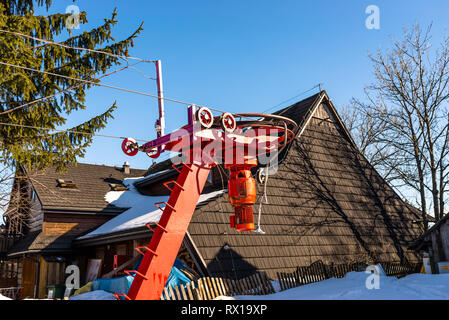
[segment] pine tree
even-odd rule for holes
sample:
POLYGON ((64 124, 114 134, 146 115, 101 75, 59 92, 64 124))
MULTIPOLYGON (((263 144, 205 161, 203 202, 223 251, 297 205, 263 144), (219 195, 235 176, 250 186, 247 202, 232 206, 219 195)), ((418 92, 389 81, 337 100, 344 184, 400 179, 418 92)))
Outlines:
MULTIPOLYGON (((85 99, 87 91, 92 85, 69 79, 4 65, 0 65, 0 123, 18 124, 18 126, 0 125, 0 163, 11 165, 20 164, 28 167, 42 168, 48 166, 55 166, 61 170, 76 163, 77 158, 84 155, 93 138, 93 134, 104 127, 116 107, 115 102, 111 101, 111 105, 101 114, 64 132, 56 132, 38 128, 49 128, 54 129, 64 125, 71 112, 86 108, 85 99), (46 98, 22 108, 19 106, 42 98, 46 98)), ((129 48, 142 29, 142 24, 126 39, 116 42, 110 33, 117 22, 116 18, 117 14, 114 9, 111 18, 105 19, 103 25, 75 36, 69 32, 68 38, 60 43, 70 47, 79 47, 106 52, 113 55, 64 47, 42 42, 15 34, 0 32, 0 61, 6 63, 80 79, 94 81, 107 73, 111 68, 125 62, 119 56, 126 56, 129 48)), ((54 14, 46 16, 37 16, 34 11, 36 6, 51 6, 52 0, 0 0, 0 29, 51 41, 67 32, 66 20, 71 14, 54 14)), ((86 13, 82 12, 79 16, 80 24, 87 23, 86 13)))

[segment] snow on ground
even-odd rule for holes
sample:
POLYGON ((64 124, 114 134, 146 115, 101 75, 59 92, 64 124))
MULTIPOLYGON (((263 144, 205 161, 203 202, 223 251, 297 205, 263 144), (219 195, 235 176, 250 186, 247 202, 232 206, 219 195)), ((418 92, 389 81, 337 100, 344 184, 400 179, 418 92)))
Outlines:
POLYGON ((449 300, 449 274, 412 274, 399 279, 395 277, 389 277, 381 275, 379 279, 379 289, 367 289, 366 284, 367 278, 371 275, 364 272, 350 272, 343 278, 333 278, 264 296, 252 296, 248 295, 235 297, 238 300, 449 300))
MULTIPOLYGON (((110 191, 105 196, 105 200, 111 204, 123 208, 129 208, 129 209, 105 223, 95 230, 79 238, 80 239, 88 238, 103 234, 126 230, 143 226, 148 223, 154 222, 158 222, 163 212, 157 208, 153 203, 167 201, 169 197, 167 196, 148 196, 140 194, 134 186, 134 183, 148 177, 138 177, 136 178, 128 178, 124 179, 123 184, 130 189, 127 191, 110 191)), ((201 195, 198 203, 203 202, 224 192, 221 190, 201 195)))
MULTIPOLYGON (((334 278, 314 283, 264 296, 237 296, 236 299, 243 300, 364 300, 407 300, 440 299, 449 300, 449 274, 440 274, 436 275, 426 274, 413 274, 400 279, 380 275, 379 282, 379 289, 367 289, 366 284, 367 278, 371 275, 364 272, 350 272, 343 278, 338 279, 334 278)), ((143 226, 148 223, 159 221, 162 211, 155 207, 154 202, 168 201, 168 196, 151 197, 140 194, 133 185, 137 181, 145 178, 140 178, 127 178, 122 182, 130 190, 126 191, 110 191, 105 196, 106 201, 116 206, 129 209, 104 224, 92 232, 80 238, 88 238, 102 234, 120 231, 143 226)), ((98 290, 71 298, 75 300, 85 299, 90 300, 115 300, 113 295, 102 290, 98 290)), ((223 190, 201 195, 198 203, 200 203, 221 194, 223 190)), ((273 286, 279 291, 279 284, 275 281, 273 286)), ((0 295, 0 300, 9 299, 0 295)))
POLYGON ((4 296, 1 294, 0 295, 0 300, 13 300, 9 298, 8 297, 4 296))
MULTIPOLYGON (((449 300, 449 274, 414 274, 398 279, 394 277, 380 276, 379 289, 367 289, 366 284, 367 278, 371 275, 364 272, 350 272, 343 278, 333 278, 283 291, 268 295, 244 295, 233 297, 220 296, 214 300, 323 300, 449 300)), ((97 290, 69 298, 72 300, 115 300, 114 296, 110 293, 101 290, 97 290)))

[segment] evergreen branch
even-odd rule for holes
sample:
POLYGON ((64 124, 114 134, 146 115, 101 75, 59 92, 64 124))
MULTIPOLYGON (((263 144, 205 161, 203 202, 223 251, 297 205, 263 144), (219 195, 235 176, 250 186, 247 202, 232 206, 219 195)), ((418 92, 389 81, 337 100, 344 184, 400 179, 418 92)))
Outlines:
MULTIPOLYGON (((0 112, 0 115, 4 115, 34 104, 41 102, 41 101, 53 98, 58 95, 66 93, 66 92, 77 88, 83 85, 83 83, 81 83, 65 89, 61 91, 59 91, 51 95, 34 100, 15 107, 2 112, 0 112)), ((118 72, 126 69, 130 67, 131 66, 126 66, 119 69, 109 73, 101 76, 96 79, 92 79, 92 81, 99 80, 102 78, 109 76, 118 72)), ((61 100, 61 104, 63 104, 65 100, 61 100)), ((67 95, 68 97, 66 98, 71 98, 71 95, 67 95)), ((68 109, 67 107, 66 105, 66 109, 68 109)))
POLYGON ((34 2, 33 0, 11 0, 7 1, 3 1, 2 5, 4 6, 4 10, 10 15, 18 14, 19 15, 26 15, 26 14, 31 12, 32 13, 34 12, 35 4, 36 3, 37 6, 42 6, 45 4, 47 11, 50 6, 51 6, 52 2, 52 0, 35 0, 35 3, 34 2))
MULTIPOLYGON (((19 164, 29 167, 46 167, 56 165, 59 169, 76 163, 77 159, 84 156, 87 147, 91 144, 96 132, 102 129, 113 116, 113 111, 117 108, 115 103, 103 113, 70 129, 50 134, 51 130, 66 124, 67 116, 71 111, 86 108, 84 103, 87 90, 93 85, 101 85, 99 78, 104 77, 110 68, 121 63, 120 59, 126 60, 128 68, 128 49, 134 45, 133 41, 142 29, 142 25, 126 39, 116 42, 111 34, 113 26, 117 24, 116 11, 101 26, 77 36, 71 36, 60 44, 36 46, 40 38, 53 42, 54 38, 65 31, 68 14, 54 14, 47 16, 34 16, 34 7, 51 4, 51 0, 9 0, 5 0, 0 5, 0 29, 10 32, 0 34, 0 54, 3 66, 0 70, 0 100, 12 102, 30 101, 9 109, 10 104, 1 103, 0 112, 0 131, 0 162, 14 166, 19 164), (11 32, 30 35, 27 37, 19 37, 11 32), (74 44, 80 48, 72 48, 74 44), (84 48, 92 50, 77 50, 84 48)), ((82 13, 82 23, 87 22, 85 13, 82 13)))

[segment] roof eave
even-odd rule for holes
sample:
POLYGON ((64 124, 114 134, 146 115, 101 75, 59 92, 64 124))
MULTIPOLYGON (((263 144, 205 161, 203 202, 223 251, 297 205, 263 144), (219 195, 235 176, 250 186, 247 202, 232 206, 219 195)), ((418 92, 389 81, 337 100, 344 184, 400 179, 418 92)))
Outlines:
POLYGON ((137 189, 142 188, 155 183, 161 181, 178 173, 175 169, 172 169, 165 172, 162 172, 141 180, 135 182, 134 185, 137 189))
POLYGON ((73 250, 71 249, 47 249, 43 248, 45 249, 29 249, 21 251, 6 254, 8 258, 16 258, 23 255, 30 254, 69 254, 73 252, 73 250))
POLYGON ((112 243, 115 242, 119 242, 136 239, 143 238, 151 237, 152 233, 147 227, 144 226, 135 228, 105 234, 101 234, 96 236, 91 237, 82 239, 74 239, 72 243, 73 243, 74 247, 86 247, 112 243))
POLYGON ((47 206, 42 206, 42 210, 46 213, 53 213, 74 214, 97 215, 111 215, 115 216, 129 209, 129 208, 110 207, 102 208, 103 209, 95 208, 72 207, 47 206))

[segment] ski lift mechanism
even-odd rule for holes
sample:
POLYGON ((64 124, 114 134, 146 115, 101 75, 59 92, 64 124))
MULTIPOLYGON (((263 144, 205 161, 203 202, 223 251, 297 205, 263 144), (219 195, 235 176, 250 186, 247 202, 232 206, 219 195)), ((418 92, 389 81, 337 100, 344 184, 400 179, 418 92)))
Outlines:
POLYGON ((127 294, 116 293, 117 299, 142 300, 159 300, 175 258, 181 245, 211 168, 215 165, 217 155, 211 154, 208 162, 203 159, 197 160, 192 156, 210 143, 216 141, 221 142, 224 147, 223 153, 232 152, 232 159, 230 163, 223 162, 230 173, 228 184, 229 201, 234 206, 234 215, 230 217, 230 226, 238 232, 255 230, 253 208, 256 200, 256 183, 251 173, 251 169, 257 166, 257 155, 262 154, 270 154, 278 150, 272 148, 273 143, 280 149, 293 139, 298 126, 293 120, 279 115, 256 113, 248 113, 232 114, 224 111, 215 117, 210 108, 191 105, 188 109, 188 124, 170 134, 163 134, 165 130, 158 130, 158 124, 165 123, 161 111, 160 118, 156 123, 157 138, 141 145, 132 138, 126 138, 122 143, 122 151, 129 156, 133 156, 142 151, 155 160, 165 151, 174 151, 187 150, 191 160, 189 164, 183 163, 180 171, 177 163, 172 165, 179 173, 178 179, 163 183, 171 192, 168 201, 154 204, 163 211, 159 223, 146 225, 154 232, 149 245, 135 249, 144 256, 138 270, 128 270, 129 274, 134 275, 134 280, 127 294), (251 148, 256 148, 257 154, 247 152, 251 148), (254 130, 250 136, 246 134, 250 128, 254 130), (195 141, 200 141, 199 147, 195 145, 195 141), (244 151, 238 155, 237 149, 244 151), (266 133, 269 128, 270 135, 266 133))

